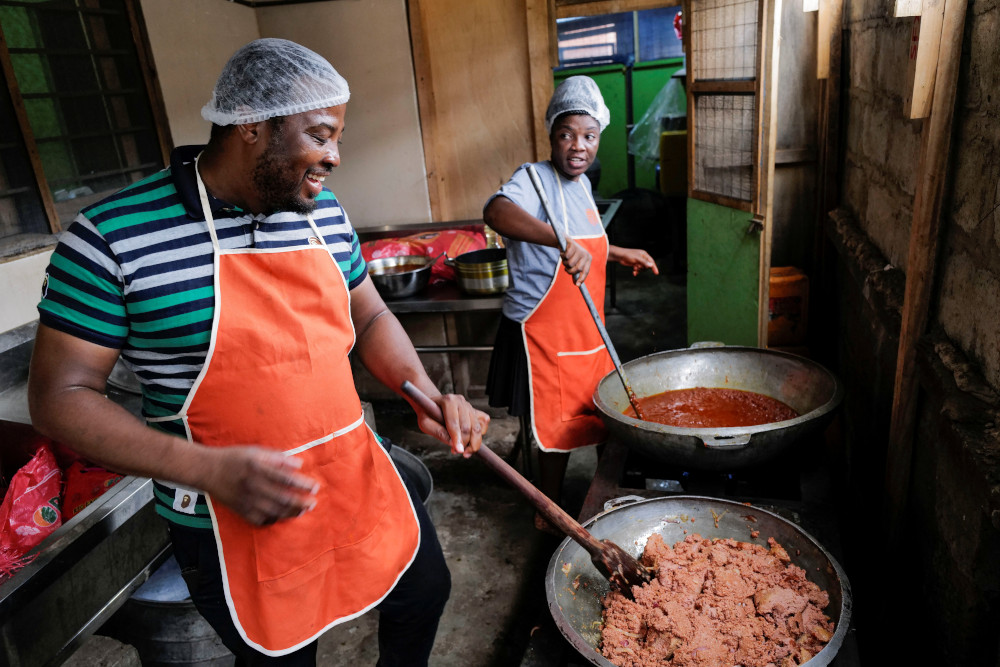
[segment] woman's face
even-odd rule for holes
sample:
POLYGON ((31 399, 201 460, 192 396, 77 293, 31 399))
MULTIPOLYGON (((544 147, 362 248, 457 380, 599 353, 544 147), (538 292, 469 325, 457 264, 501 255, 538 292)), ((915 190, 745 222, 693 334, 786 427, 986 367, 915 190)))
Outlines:
POLYGON ((568 114, 559 117, 553 125, 550 140, 552 161, 557 170, 570 180, 577 180, 592 164, 597 154, 600 138, 600 126, 597 120, 588 114, 568 114))

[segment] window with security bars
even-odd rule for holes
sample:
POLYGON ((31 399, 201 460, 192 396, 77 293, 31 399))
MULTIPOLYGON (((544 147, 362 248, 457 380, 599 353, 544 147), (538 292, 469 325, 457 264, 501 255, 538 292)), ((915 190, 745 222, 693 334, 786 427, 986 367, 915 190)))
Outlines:
POLYGON ((690 34, 690 54, 688 72, 693 111, 688 121, 693 130, 691 166, 692 170, 692 196, 749 210, 756 191, 758 145, 760 128, 758 101, 758 83, 760 22, 764 0, 697 0, 690 3, 685 28, 690 34))
POLYGON ((162 168, 167 150, 163 112, 151 102, 149 74, 142 64, 146 61, 137 0, 0 0, 0 73, 3 77, 0 96, 0 251, 21 235, 56 233, 69 224, 81 208, 162 168))
POLYGON ((678 6, 628 12, 557 19, 559 67, 577 67, 616 63, 647 62, 660 59, 679 57, 683 55, 682 44, 673 27, 674 17, 681 11, 678 6))
POLYGON ((692 16, 688 23, 691 27, 692 49, 699 55, 695 60, 695 77, 700 80, 751 80, 755 78, 757 58, 758 0, 699 0, 692 4, 692 16))
POLYGON ((701 95, 696 98, 695 127, 695 182, 698 189, 749 202, 753 192, 753 152, 756 129, 754 95, 701 95))

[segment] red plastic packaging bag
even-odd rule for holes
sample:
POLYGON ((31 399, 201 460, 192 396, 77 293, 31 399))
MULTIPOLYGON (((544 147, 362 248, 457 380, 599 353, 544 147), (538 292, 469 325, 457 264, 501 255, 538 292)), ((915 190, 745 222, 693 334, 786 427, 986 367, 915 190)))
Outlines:
POLYGON ((394 237, 365 242, 361 244, 362 255, 366 262, 385 257, 408 256, 424 256, 437 259, 432 267, 429 282, 433 284, 456 280, 455 268, 445 263, 446 258, 452 259, 464 253, 486 248, 485 232, 475 226, 467 226, 457 228, 423 232, 403 237, 394 237))
POLYGON ((369 262, 374 259, 401 256, 420 256, 424 255, 424 249, 421 245, 413 243, 400 238, 386 238, 361 243, 361 250, 364 261, 369 262))
POLYGON ((78 458, 65 470, 65 487, 62 503, 62 515, 63 521, 67 521, 80 512, 109 489, 123 479, 122 475, 88 463, 78 458))
POLYGON ((62 472, 48 443, 40 446, 30 461, 14 474, 0 508, 0 579, 7 577, 31 561, 23 556, 42 541, 62 524, 60 501, 62 485, 62 472))

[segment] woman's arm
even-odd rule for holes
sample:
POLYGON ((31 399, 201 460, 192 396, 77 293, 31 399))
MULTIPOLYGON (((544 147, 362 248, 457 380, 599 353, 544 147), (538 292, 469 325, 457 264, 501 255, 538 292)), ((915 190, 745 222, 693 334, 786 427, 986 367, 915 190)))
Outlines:
POLYGON ((609 248, 609 260, 631 268, 634 276, 638 274, 643 268, 651 269, 655 276, 659 274, 658 268, 652 257, 645 251, 640 249, 626 248, 611 245, 609 248))
MULTIPOLYGON (((508 238, 559 249, 558 239, 550 224, 537 218, 506 197, 501 195, 491 200, 484 210, 484 221, 493 229, 508 238)), ((577 285, 582 284, 590 271, 592 259, 590 253, 572 239, 568 237, 566 251, 561 253, 565 269, 574 279, 577 285)))

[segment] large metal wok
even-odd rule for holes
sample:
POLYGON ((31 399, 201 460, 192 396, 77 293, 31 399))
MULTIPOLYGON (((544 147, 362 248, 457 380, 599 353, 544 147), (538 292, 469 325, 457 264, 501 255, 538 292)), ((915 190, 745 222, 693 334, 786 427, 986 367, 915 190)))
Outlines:
MULTIPOLYGON (((840 648, 849 628, 853 602, 849 582, 837 561, 810 535, 794 523, 768 511, 737 502, 698 496, 675 496, 643 500, 616 506, 582 524, 595 538, 611 540, 633 555, 639 558, 650 534, 661 533, 666 544, 673 545, 694 532, 705 538, 730 538, 766 546, 768 537, 772 537, 787 550, 794 564, 804 569, 809 579, 829 594, 830 603, 824 611, 835 624, 835 632, 826 647, 805 664, 809 667, 823 667, 831 662, 840 648), (751 531, 758 531, 757 538, 751 537, 751 531)), ((601 600, 609 589, 608 581, 600 575, 591 563, 589 554, 573 540, 565 539, 550 559, 545 581, 548 605, 556 625, 571 645, 592 664, 602 667, 615 667, 599 653, 599 646, 602 616, 601 600)), ((608 503, 626 502, 630 499, 619 499, 608 503)))
POLYGON ((755 426, 707 429, 670 426, 637 419, 624 413, 633 414, 622 383, 614 371, 598 382, 593 398, 599 414, 613 437, 653 460, 698 470, 735 470, 768 460, 826 426, 843 397, 842 386, 834 375, 820 365, 803 357, 769 349, 728 346, 711 346, 680 349, 652 354, 623 364, 623 369, 635 394, 641 398, 672 390, 700 387, 739 389, 759 393, 784 402, 800 414, 797 418, 755 426))

